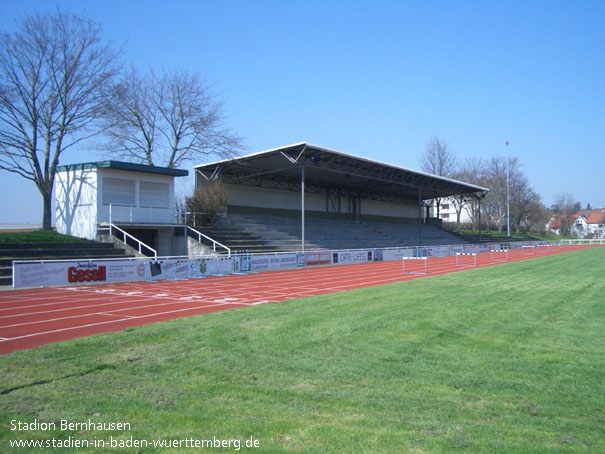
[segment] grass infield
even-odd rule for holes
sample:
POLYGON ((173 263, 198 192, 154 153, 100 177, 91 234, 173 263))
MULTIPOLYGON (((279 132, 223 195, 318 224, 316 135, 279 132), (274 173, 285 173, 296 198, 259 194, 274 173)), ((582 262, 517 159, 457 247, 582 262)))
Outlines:
MULTIPOLYGON (((204 315, 56 344, 0 357, 0 451, 5 452, 43 452, 38 448, 10 448, 10 440, 77 439, 185 439, 258 440, 260 448, 241 447, 240 452, 295 453, 582 453, 605 452, 605 248, 592 249, 382 286, 204 315), (30 422, 129 422, 130 431, 58 430, 11 431, 11 420, 30 422)), ((234 452, 234 448, 185 449, 74 449, 56 452, 234 452)))

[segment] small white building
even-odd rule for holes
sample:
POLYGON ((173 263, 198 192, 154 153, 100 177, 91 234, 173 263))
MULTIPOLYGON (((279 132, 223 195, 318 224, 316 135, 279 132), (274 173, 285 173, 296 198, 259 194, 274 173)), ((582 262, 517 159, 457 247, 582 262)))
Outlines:
POLYGON ((571 236, 576 236, 579 238, 585 238, 589 232, 588 231, 587 217, 584 215, 580 215, 574 220, 570 230, 571 236))
MULTIPOLYGON (((442 198, 439 209, 439 218, 445 223, 449 223, 456 224, 457 220, 456 202, 452 199, 448 198, 442 198)), ((468 212, 468 208, 465 204, 460 213, 460 224, 472 224, 472 219, 468 212)), ((430 211, 431 216, 437 217, 437 203, 435 199, 432 205, 430 211)))
POLYGON ((591 213, 586 222, 588 234, 593 236, 595 238, 601 239, 605 238, 605 209, 598 209, 591 213))
POLYGON ((55 185, 56 230, 61 233, 88 239, 96 239, 109 233, 110 224, 121 229, 156 250, 158 255, 182 255, 187 253, 187 242, 184 228, 176 222, 174 178, 188 175, 188 171, 184 170, 138 164, 110 160, 105 161, 58 166, 55 185))

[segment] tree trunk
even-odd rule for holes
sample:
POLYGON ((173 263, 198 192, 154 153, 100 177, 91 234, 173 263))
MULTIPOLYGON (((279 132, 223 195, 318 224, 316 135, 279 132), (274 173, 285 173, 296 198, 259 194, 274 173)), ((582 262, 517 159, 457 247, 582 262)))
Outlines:
POLYGON ((52 213, 51 208, 52 192, 52 188, 50 190, 44 189, 42 194, 43 200, 43 207, 42 230, 51 230, 52 226, 52 213))

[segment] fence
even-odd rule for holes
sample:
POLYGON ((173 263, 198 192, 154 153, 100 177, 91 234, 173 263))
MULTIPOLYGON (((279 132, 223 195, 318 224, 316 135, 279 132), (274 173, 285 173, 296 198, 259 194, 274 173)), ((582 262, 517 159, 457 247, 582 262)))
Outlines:
POLYGON ((153 258, 146 257, 119 259, 105 259, 20 261, 13 261, 13 287, 43 287, 63 285, 77 285, 98 282, 120 282, 185 278, 286 269, 321 266, 401 260, 405 257, 437 257, 452 256, 463 253, 469 254, 504 249, 520 249, 524 246, 543 244, 536 242, 509 242, 501 243, 369 249, 327 250, 316 251, 249 254, 245 251, 232 251, 230 256, 161 257, 153 258))

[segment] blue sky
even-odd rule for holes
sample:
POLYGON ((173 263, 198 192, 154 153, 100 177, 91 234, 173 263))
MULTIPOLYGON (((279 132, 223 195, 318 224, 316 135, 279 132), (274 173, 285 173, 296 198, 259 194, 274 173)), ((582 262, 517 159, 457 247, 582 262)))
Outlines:
MULTIPOLYGON (((509 139, 511 156, 519 158, 522 168, 547 206, 552 203, 557 193, 567 192, 584 205, 605 206, 605 15, 604 1, 482 1, 170 1, 58 1, 64 10, 84 14, 102 24, 105 39, 124 45, 124 60, 142 68, 197 70, 209 80, 224 101, 229 125, 246 140, 248 153, 302 141, 418 170, 420 157, 432 135, 444 139, 459 158, 505 155, 509 139)), ((41 199, 32 182, 0 171, 0 190, 3 195, 0 223, 41 221, 41 199)), ((54 10, 55 3, 47 1, 3 0, 0 4, 0 30, 14 31, 17 20, 29 11, 54 10)), ((97 160, 103 157, 84 148, 63 154, 61 164, 97 160)))

